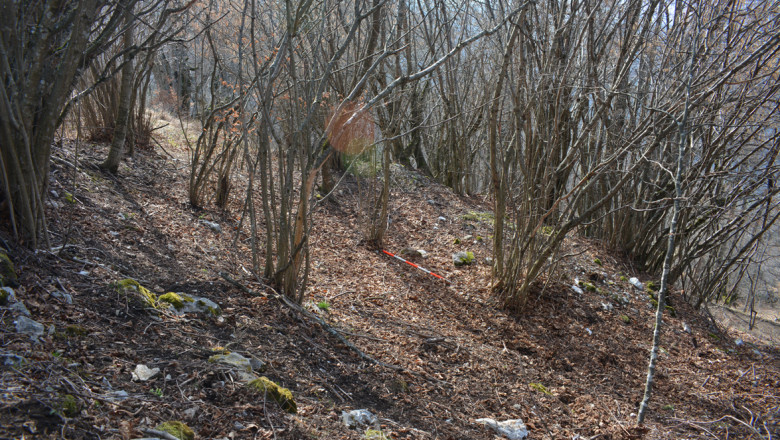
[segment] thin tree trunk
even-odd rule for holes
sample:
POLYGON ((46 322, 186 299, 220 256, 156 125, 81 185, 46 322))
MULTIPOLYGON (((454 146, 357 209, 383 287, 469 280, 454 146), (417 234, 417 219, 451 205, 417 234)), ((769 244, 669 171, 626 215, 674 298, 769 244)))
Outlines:
MULTIPOLYGON (((132 100, 133 95, 132 90, 134 71, 131 53, 127 53, 124 57, 124 64, 121 75, 120 96, 119 107, 111 147, 107 158, 100 167, 114 174, 117 172, 118 166, 121 159, 125 142, 127 135, 130 117, 132 100)), ((133 16, 132 11, 129 7, 125 13, 125 24, 127 28, 125 31, 123 42, 125 50, 129 49, 133 44, 133 16)))
POLYGON ((675 197, 673 203, 673 210, 667 244, 666 254, 664 259, 660 289, 658 296, 652 347, 648 366, 648 370, 643 398, 637 416, 637 424, 641 426, 644 422, 651 396, 659 350, 663 313, 665 309, 665 300, 668 288, 670 274, 675 251, 675 242, 681 210, 682 184, 682 175, 684 163, 685 147, 688 137, 688 120, 691 90, 698 38, 694 38, 694 42, 690 47, 691 54, 689 78, 687 84, 685 107, 681 120, 677 121, 678 129, 678 146, 676 168, 674 177, 675 197))
MULTIPOLYGON (((514 25, 503 54, 503 59, 490 110, 489 125, 489 149, 491 176, 494 194, 494 229, 493 252, 494 258, 492 274, 494 279, 500 280, 504 271, 503 262, 503 241, 504 217, 506 210, 506 180, 508 176, 501 172, 498 156, 498 121, 503 85, 514 45, 519 34, 519 26, 514 25)), ((495 286, 500 290, 502 286, 495 286)))

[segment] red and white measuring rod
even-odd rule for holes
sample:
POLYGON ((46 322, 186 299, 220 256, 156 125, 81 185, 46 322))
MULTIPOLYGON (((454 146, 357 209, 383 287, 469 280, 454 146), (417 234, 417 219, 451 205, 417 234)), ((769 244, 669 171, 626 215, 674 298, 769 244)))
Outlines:
POLYGON ((412 266, 424 272, 442 280, 448 283, 452 283, 450 281, 443 277, 433 272, 414 263, 404 259, 384 249, 381 251, 391 257, 395 258, 412 266))

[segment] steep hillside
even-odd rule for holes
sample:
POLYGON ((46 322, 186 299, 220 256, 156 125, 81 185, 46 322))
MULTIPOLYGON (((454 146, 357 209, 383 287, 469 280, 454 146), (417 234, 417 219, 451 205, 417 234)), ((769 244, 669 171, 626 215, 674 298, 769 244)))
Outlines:
POLYGON ((227 212, 192 210, 186 201, 186 152, 174 148, 165 153, 144 152, 121 165, 118 179, 96 170, 107 149, 102 145, 81 146, 77 163, 73 142, 64 142, 54 153, 49 209, 51 250, 34 252, 10 248, 20 285, 1 310, 0 438, 153 438, 159 423, 173 420, 187 423, 197 438, 262 439, 340 439, 385 438, 426 439, 496 439, 496 434, 476 419, 523 419, 533 439, 569 439, 776 438, 780 433, 780 354, 777 348, 756 343, 741 335, 727 335, 672 294, 649 421, 643 430, 633 426, 643 388, 653 320, 651 297, 628 282, 629 277, 652 281, 596 243, 573 237, 557 257, 559 275, 533 297, 527 313, 512 316, 489 294, 491 215, 486 198, 457 196, 444 187, 401 167, 394 167, 389 229, 385 249, 399 255, 406 249, 426 251, 408 259, 448 279, 448 284, 362 243, 356 181, 347 175, 335 193, 314 207, 311 276, 303 312, 279 301, 271 288, 250 276, 251 260, 246 226, 239 230, 242 201, 238 195, 227 212), (116 282, 131 278, 157 295, 169 292, 212 301, 220 306, 183 315, 157 301, 153 309, 132 289, 117 288, 116 282), (293 415, 267 395, 245 384, 258 375, 290 390, 298 409, 293 415), (340 414, 366 408, 378 417, 376 426, 347 428, 340 414), (42 329, 36 341, 18 331, 22 303, 42 329), (451 256, 460 250, 474 253, 472 265, 455 267, 451 256), (138 364, 160 371, 145 381, 141 370, 138 364), (231 353, 237 366, 224 363, 231 353), (571 287, 579 280, 582 294, 571 287))

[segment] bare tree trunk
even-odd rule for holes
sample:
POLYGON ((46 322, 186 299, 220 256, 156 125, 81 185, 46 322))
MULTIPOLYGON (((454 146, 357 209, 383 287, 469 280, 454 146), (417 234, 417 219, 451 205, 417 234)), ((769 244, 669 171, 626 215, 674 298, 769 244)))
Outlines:
POLYGON ((683 167, 684 167, 685 146, 688 141, 688 118, 691 95, 691 85, 693 78, 694 66, 697 54, 698 36, 694 34, 694 41, 690 48, 691 53, 689 78, 686 87, 686 97, 685 106, 681 120, 677 121, 678 129, 676 170, 674 176, 675 197, 673 203, 672 217, 669 230, 666 253, 663 266, 660 289, 658 295, 653 337, 653 343, 651 351, 644 393, 637 417, 637 425, 643 425, 651 396, 659 350, 663 313, 665 309, 665 301, 668 290, 672 263, 675 251, 675 239, 678 232, 678 223, 680 218, 681 208, 683 167))
MULTIPOLYGON (((503 242, 504 228, 504 218, 506 211, 506 177, 502 171, 503 165, 499 164, 498 151, 498 144, 500 140, 498 135, 499 113, 504 82, 514 46, 518 36, 520 27, 514 24, 504 52, 500 72, 493 96, 488 123, 489 136, 488 144, 490 156, 491 179, 494 196, 494 230, 493 251, 494 259, 492 272, 494 279, 498 279, 503 274, 504 246, 503 242)), ((499 290, 502 286, 496 286, 499 290)))
MULTIPOLYGON (((25 3, 3 2, 0 9, 0 75, 3 85, 0 89, 0 161, 0 182, 8 205, 12 228, 17 239, 33 249, 47 239, 44 203, 50 160, 51 144, 66 100, 70 92, 79 67, 93 52, 86 50, 90 41, 90 31, 99 3, 94 0, 84 0, 60 9, 46 2, 25 3), (41 21, 32 23, 33 17, 41 17, 41 21), (30 29, 39 29, 42 31, 31 33, 30 29)), ((96 38, 102 38, 104 34, 98 29, 96 38)))
POLYGON ((133 96, 132 89, 134 73, 133 56, 129 51, 133 44, 133 18, 132 9, 128 8, 125 12, 125 24, 126 28, 123 39, 124 50, 128 50, 124 57, 124 65, 121 72, 120 100, 111 147, 107 158, 100 166, 114 175, 117 172, 119 163, 122 157, 124 146, 126 140, 130 118, 133 96))

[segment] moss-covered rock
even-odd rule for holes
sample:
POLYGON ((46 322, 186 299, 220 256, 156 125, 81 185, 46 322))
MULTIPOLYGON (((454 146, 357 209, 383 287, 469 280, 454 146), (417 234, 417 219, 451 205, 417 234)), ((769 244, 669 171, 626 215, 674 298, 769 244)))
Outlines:
POLYGON ((208 300, 204 298, 198 298, 195 303, 197 307, 202 310, 206 311, 211 315, 215 317, 221 315, 221 309, 217 304, 212 301, 208 300))
POLYGON ((144 306, 155 308, 159 307, 157 296, 135 280, 129 278, 121 280, 116 283, 116 288, 119 293, 127 294, 134 293, 136 298, 142 302, 144 306))
POLYGON ((169 292, 160 296, 157 300, 161 303, 166 303, 171 305, 178 310, 180 310, 185 307, 185 303, 190 303, 194 301, 194 299, 184 294, 178 294, 174 292, 169 292))
POLYGON ((18 278, 13 264, 8 255, 0 250, 0 286, 18 287, 18 278))
POLYGON ((237 353, 229 353, 225 354, 216 354, 208 358, 208 362, 216 363, 220 363, 236 367, 246 371, 252 371, 251 363, 249 359, 237 353))
POLYGON ((180 421, 169 421, 160 424, 154 429, 165 432, 172 435, 177 438, 181 440, 194 440, 195 436, 194 431, 184 423, 180 421))
POLYGON ((290 390, 280 386, 266 377, 264 376, 250 382, 247 384, 250 388, 271 398, 278 403, 283 410, 292 414, 297 413, 297 405, 290 390))
POLYGON ((455 266, 469 265, 473 263, 475 259, 473 252, 469 251, 468 252, 462 251, 464 252, 458 252, 453 255, 453 262, 455 266))

